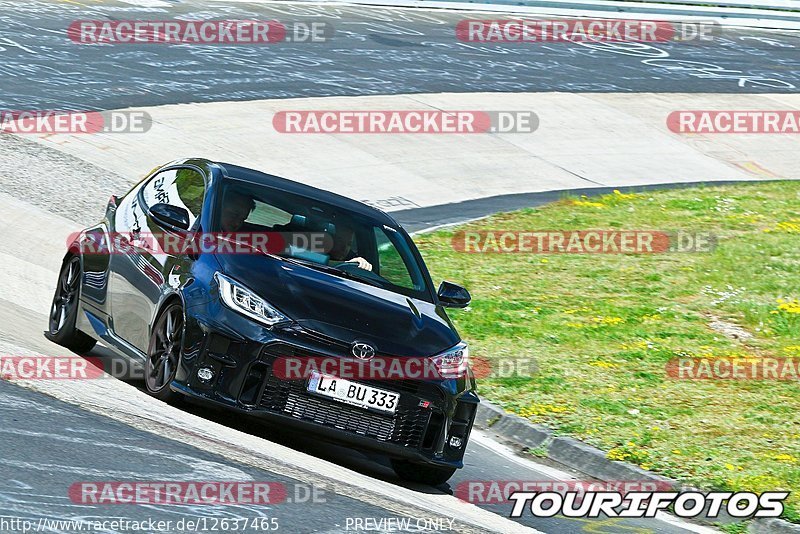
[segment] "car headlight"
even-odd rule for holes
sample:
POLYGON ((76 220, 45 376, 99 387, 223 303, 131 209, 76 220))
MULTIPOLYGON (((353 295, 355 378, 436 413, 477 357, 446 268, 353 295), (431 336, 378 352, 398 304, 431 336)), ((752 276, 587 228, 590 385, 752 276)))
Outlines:
POLYGON ((462 342, 445 352, 431 358, 441 375, 445 378, 458 378, 466 375, 469 364, 469 352, 468 345, 462 342))
POLYGON ((222 301, 226 306, 254 320, 270 326, 290 319, 254 292, 238 282, 218 272, 214 275, 219 288, 222 301))

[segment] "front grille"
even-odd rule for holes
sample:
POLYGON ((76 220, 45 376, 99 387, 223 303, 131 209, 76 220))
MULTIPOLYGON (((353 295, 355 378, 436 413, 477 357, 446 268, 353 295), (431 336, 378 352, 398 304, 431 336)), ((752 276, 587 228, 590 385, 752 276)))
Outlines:
POLYGON ((383 441, 391 439, 395 424, 394 418, 379 415, 345 405, 332 407, 330 401, 323 400, 306 395, 290 393, 284 411, 294 417, 311 420, 316 423, 367 436, 383 441))
POLYGON ((299 419, 307 420, 330 427, 415 449, 420 447, 424 435, 431 415, 432 409, 423 409, 418 406, 419 398, 402 394, 395 414, 380 414, 333 400, 323 399, 307 392, 305 380, 280 380, 269 373, 260 403, 261 407, 270 411, 288 414, 299 419))
MULTIPOLYGON (((441 422, 441 413, 433 404, 426 409, 419 406, 421 400, 435 401, 441 399, 442 394, 434 385, 409 381, 359 381, 383 389, 393 390, 402 394, 395 414, 382 414, 310 394, 306 389, 306 380, 283 380, 274 376, 269 368, 259 404, 261 408, 348 432, 415 449, 433 447, 440 428, 428 428, 432 414, 439 416, 434 419, 441 422)), ((265 346, 263 360, 268 363, 272 357, 294 355, 296 349, 288 344, 265 346)), ((306 351, 302 351, 305 356, 311 355, 306 351)))

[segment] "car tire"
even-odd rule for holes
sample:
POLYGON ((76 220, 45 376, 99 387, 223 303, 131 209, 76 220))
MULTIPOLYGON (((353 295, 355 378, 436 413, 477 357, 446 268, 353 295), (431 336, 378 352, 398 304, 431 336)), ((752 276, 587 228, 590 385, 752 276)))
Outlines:
POLYGON ((181 304, 176 302, 165 307, 158 316, 152 328, 145 365, 145 384, 147 393, 152 396, 167 403, 174 403, 180 399, 180 395, 169 388, 175 376, 180 357, 183 335, 184 316, 181 304))
POLYGON ((448 481, 456 471, 456 468, 440 467, 416 463, 405 460, 396 459, 392 459, 391 464, 393 469, 398 476, 404 480, 434 486, 438 486, 448 481))
POLYGON ((91 350, 96 345, 96 340, 75 328, 76 324, 80 294, 81 265, 79 256, 70 256, 63 264, 58 280, 51 306, 47 335, 48 339, 77 353, 83 354, 91 350))

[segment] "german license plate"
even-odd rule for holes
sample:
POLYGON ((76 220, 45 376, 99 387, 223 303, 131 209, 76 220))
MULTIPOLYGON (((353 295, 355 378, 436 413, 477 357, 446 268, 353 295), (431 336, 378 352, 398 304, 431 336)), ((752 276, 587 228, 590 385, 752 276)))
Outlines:
POLYGON ((395 413, 400 398, 400 394, 359 383, 316 372, 312 372, 307 388, 309 392, 359 407, 368 408, 391 414, 395 413))

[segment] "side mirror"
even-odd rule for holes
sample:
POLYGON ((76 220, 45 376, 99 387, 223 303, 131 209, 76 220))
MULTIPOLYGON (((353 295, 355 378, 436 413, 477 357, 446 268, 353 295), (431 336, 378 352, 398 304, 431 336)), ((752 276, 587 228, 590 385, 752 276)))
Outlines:
POLYGON ((188 230, 190 217, 188 211, 184 208, 164 203, 159 203, 150 207, 149 211, 155 222, 161 226, 183 230, 188 230))
POLYGON ((442 306, 456 308, 466 308, 470 303, 471 297, 468 291, 464 288, 451 282, 443 281, 438 288, 437 294, 439 301, 442 306))

